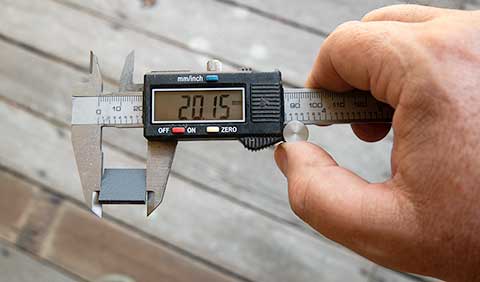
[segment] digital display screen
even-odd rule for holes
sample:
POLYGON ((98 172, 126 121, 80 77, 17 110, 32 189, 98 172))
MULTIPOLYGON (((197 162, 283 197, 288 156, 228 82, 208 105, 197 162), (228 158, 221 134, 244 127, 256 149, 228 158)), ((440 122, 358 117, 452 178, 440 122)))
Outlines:
POLYGON ((192 88, 190 89, 153 89, 152 92, 152 118, 152 123, 184 123, 207 122, 216 122, 220 121, 231 122, 244 122, 244 88, 192 88))

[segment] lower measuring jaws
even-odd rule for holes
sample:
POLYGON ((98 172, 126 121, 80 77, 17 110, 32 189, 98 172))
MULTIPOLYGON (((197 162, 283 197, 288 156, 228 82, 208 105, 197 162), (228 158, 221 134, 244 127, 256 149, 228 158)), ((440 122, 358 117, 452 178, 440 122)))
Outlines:
POLYGON ((91 53, 89 79, 80 95, 72 97, 72 142, 85 200, 95 215, 102 217, 102 204, 147 204, 147 217, 158 207, 163 197, 178 140, 238 140, 249 150, 256 151, 283 141, 290 142, 308 140, 307 124, 326 125, 344 123, 387 123, 392 121, 393 108, 376 100, 369 92, 359 91, 336 93, 318 89, 283 89, 280 71, 256 72, 247 69, 236 72, 222 72, 220 62, 216 60, 207 61, 207 72, 172 71, 146 73, 143 84, 133 84, 134 56, 133 52, 128 55, 122 72, 118 93, 103 93, 103 82, 96 56, 91 53), (102 127, 133 128, 143 128, 148 144, 146 169, 111 169, 103 167, 102 127))

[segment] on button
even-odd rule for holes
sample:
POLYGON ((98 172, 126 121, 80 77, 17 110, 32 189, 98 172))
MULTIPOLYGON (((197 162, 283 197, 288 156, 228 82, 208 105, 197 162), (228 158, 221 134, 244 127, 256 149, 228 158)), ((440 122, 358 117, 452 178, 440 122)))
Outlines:
POLYGON ((185 132, 185 128, 183 127, 176 127, 172 128, 172 133, 175 134, 184 134, 185 132))

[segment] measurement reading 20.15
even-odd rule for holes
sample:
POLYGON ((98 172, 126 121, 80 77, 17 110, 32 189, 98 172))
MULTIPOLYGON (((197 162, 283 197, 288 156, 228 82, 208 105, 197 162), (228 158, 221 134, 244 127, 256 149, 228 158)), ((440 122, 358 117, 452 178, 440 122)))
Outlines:
MULTIPOLYGON (((204 120, 204 113, 205 95, 182 95, 181 98, 184 99, 183 104, 178 110, 178 120, 204 120)), ((213 119, 221 119, 229 119, 230 115, 230 107, 227 105, 225 105, 225 100, 231 96, 227 94, 217 95, 213 97, 213 103, 211 108, 211 112, 213 119)), ((205 109, 209 109, 208 105, 205 109)))
POLYGON ((186 91, 175 91, 168 89, 159 89, 154 91, 154 108, 153 110, 154 120, 159 122, 172 121, 180 122, 185 121, 199 122, 200 121, 219 121, 223 120, 234 121, 242 121, 244 113, 243 104, 243 89, 239 90, 235 89, 219 89, 186 91))

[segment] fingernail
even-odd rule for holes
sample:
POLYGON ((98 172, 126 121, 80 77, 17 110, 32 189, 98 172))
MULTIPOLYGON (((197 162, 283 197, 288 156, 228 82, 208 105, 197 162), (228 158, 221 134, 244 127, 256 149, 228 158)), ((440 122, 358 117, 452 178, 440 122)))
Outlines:
POLYGON ((276 163, 282 173, 286 176, 288 164, 287 155, 284 147, 284 143, 280 143, 282 144, 277 145, 275 149, 275 155, 274 153, 276 163))

